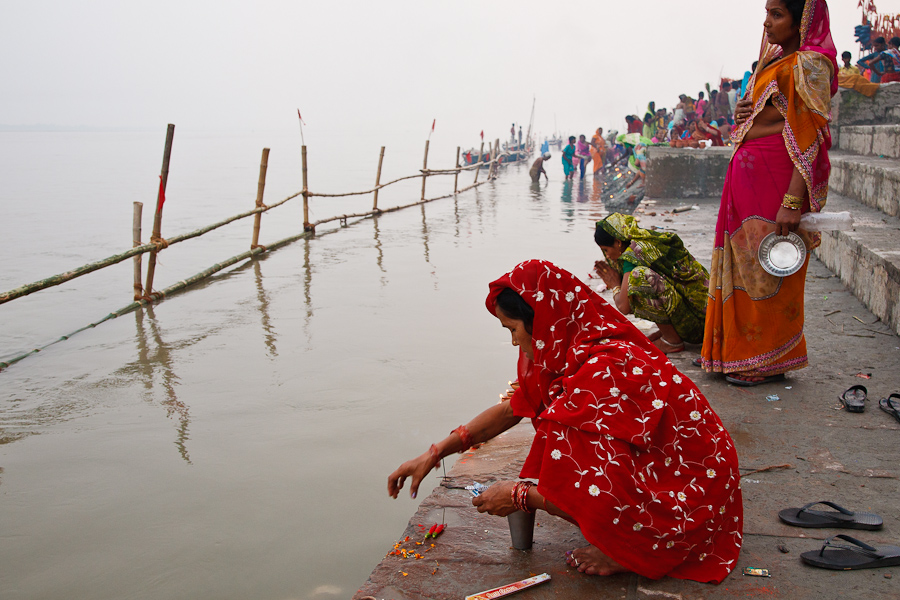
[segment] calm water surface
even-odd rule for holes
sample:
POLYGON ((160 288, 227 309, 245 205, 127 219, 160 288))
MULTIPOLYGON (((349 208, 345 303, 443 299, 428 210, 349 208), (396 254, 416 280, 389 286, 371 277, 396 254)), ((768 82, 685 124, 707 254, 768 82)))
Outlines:
MULTIPOLYGON (((350 597, 397 539, 417 504, 406 496, 394 502, 386 496, 386 474, 495 401, 515 371, 516 354, 505 331, 483 306, 489 282, 526 258, 548 258, 584 278, 598 254, 592 239, 593 222, 607 213, 599 191, 589 182, 564 184, 556 154, 549 183, 531 186, 526 167, 509 167, 497 181, 452 198, 371 219, 323 227, 316 236, 238 266, 161 303, 82 332, 0 373, 0 598, 64 598, 318 599, 350 597)), ((0 133, 3 219, 0 223, 0 287, 4 290, 122 251, 131 245, 131 202, 143 200, 145 240, 151 225, 163 133, 0 133)), ((272 146, 266 197, 272 203, 299 190, 299 144, 294 133, 208 134, 176 132, 163 227, 164 237, 190 230, 253 207, 261 147, 272 146)), ((131 302, 131 262, 0 306, 0 360, 45 344, 131 302)), ((310 187, 333 192, 365 189, 373 184, 379 146, 388 143, 384 179, 414 173, 422 163, 421 144, 397 133, 393 151, 390 140, 354 138, 359 154, 348 155, 342 133, 310 140, 310 187)), ((249 248, 251 219, 161 252, 156 285, 161 288, 249 248)), ((263 216, 261 244, 296 234, 303 220, 299 200, 263 216)), ((312 219, 371 208, 369 196, 347 201, 315 200, 312 219)), ((417 199, 421 184, 415 181, 381 196, 382 208, 417 199)), ((432 141, 431 167, 451 167, 456 149, 432 141)), ((429 197, 452 189, 452 178, 429 186, 429 197)), ((422 486, 426 491, 438 483, 433 475, 422 486)))

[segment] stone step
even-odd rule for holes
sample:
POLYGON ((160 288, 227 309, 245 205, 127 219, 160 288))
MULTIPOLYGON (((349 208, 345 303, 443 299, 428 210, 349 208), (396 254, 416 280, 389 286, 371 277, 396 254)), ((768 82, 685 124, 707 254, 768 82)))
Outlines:
POLYGON ((883 158, 900 158, 900 123, 890 125, 862 125, 842 127, 839 144, 839 149, 849 153, 866 156, 877 156, 883 158))
POLYGON ((900 162, 896 159, 862 156, 833 152, 830 156, 832 171, 830 179, 830 193, 839 194, 879 210, 889 216, 896 217, 900 216, 900 162))
POLYGON ((829 212, 851 211, 856 224, 852 231, 822 232, 822 244, 815 251, 816 256, 835 274, 872 313, 900 336, 900 218, 889 215, 853 199, 831 192, 825 210, 829 212))

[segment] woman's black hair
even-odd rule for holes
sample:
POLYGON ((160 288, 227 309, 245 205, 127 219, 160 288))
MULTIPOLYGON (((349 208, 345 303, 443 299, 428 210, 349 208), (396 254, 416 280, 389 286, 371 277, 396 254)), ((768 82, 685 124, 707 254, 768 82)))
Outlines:
POLYGON ((500 309, 506 317, 523 322, 527 333, 532 334, 533 330, 534 311, 517 292, 510 288, 504 288, 498 295, 496 301, 496 307, 500 309))
POLYGON ((806 0, 783 0, 784 3, 787 9, 792 16, 794 25, 799 28, 801 24, 804 8, 805 8, 806 0))
POLYGON ((617 239, 609 233, 598 223, 595 230, 594 238, 596 245, 604 247, 612 247, 617 239))

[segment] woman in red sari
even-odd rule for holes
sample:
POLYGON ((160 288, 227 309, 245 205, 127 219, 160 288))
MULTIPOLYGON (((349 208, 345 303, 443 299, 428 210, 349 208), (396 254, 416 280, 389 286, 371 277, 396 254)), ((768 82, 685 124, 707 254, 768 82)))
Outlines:
POLYGON ((756 253, 764 236, 776 231, 780 236, 797 231, 810 250, 818 245, 819 236, 798 230, 801 214, 823 208, 828 192, 831 100, 837 89, 836 50, 831 37, 826 0, 767 0, 766 5, 765 35, 759 65, 748 86, 750 93, 736 105, 736 127, 731 135, 736 147, 727 174, 718 219, 710 279, 709 298, 701 360, 705 371, 725 373, 728 381, 736 385, 751 386, 784 379, 784 373, 807 366, 808 362, 803 328, 806 263, 798 273, 782 278, 770 275, 761 266, 756 253))
POLYGON ((520 475, 539 482, 498 482, 472 501, 479 511, 504 517, 518 510, 543 510, 576 524, 590 545, 567 553, 567 563, 585 574, 604 575, 628 571, 656 579, 665 576, 718 584, 734 569, 741 546, 742 506, 737 456, 732 439, 697 387, 621 314, 571 274, 548 262, 533 260, 521 264, 491 284, 486 306, 511 333, 513 345, 519 347, 518 374, 520 384, 509 401, 492 407, 389 475, 388 493, 395 498, 409 476, 413 498, 423 477, 444 457, 494 437, 525 418, 531 418, 537 432, 520 475))

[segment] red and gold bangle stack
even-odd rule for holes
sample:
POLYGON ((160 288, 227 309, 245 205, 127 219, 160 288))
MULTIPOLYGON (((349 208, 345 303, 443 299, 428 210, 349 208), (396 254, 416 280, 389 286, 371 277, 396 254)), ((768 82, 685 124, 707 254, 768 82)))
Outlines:
POLYGON ((515 509, 530 513, 535 512, 528 508, 527 501, 528 490, 536 484, 529 481, 521 481, 516 483, 511 492, 511 499, 515 509))
POLYGON ((462 442, 463 446, 459 453, 463 453, 474 445, 474 439, 473 437, 465 425, 461 425, 450 433, 456 433, 460 438, 462 442))

